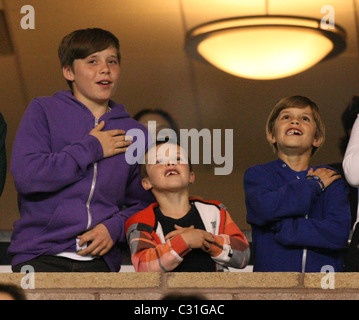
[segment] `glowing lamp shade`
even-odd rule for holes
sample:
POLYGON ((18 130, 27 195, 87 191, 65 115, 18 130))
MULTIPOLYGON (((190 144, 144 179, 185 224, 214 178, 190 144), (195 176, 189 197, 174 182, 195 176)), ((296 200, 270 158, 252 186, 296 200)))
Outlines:
POLYGON ((306 18, 275 16, 256 16, 230 19, 212 22, 192 29, 187 35, 186 42, 186 50, 191 56, 208 62, 221 70, 236 76, 252 79, 267 80, 287 77, 301 72, 310 68, 324 59, 336 56, 346 48, 345 37, 345 31, 336 25, 333 29, 321 29, 320 21, 306 18))

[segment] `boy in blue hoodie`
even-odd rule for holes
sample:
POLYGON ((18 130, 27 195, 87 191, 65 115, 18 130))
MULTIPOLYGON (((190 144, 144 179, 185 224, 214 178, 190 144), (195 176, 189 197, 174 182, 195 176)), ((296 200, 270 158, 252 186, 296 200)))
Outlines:
POLYGON ((342 271, 343 267, 342 256, 342 249, 346 246, 350 230, 350 210, 347 195, 348 190, 345 183, 337 172, 326 166, 314 167, 310 166, 311 157, 324 141, 325 129, 316 104, 307 98, 300 96, 292 96, 283 99, 274 107, 267 121, 267 139, 278 154, 278 160, 264 164, 251 167, 245 172, 244 183, 247 211, 247 221, 252 227, 252 232, 254 263, 254 271, 264 272, 268 271, 315 272, 321 272, 324 266, 326 270, 335 271, 342 271))
POLYGON ((31 265, 36 272, 119 271, 121 263, 120 241, 125 241, 125 223, 128 217, 146 207, 154 198, 142 188, 137 164, 132 165, 125 159, 125 152, 131 143, 124 133, 129 130, 135 128, 142 130, 147 138, 147 129, 131 118, 123 106, 110 100, 118 85, 120 70, 120 60, 119 41, 113 34, 105 30, 96 28, 75 31, 63 38, 58 51, 63 74, 72 91, 59 91, 51 97, 42 97, 34 99, 27 108, 17 132, 13 148, 11 168, 18 194, 19 207, 21 218, 15 222, 9 253, 12 257, 12 270, 19 272, 24 265, 31 265))

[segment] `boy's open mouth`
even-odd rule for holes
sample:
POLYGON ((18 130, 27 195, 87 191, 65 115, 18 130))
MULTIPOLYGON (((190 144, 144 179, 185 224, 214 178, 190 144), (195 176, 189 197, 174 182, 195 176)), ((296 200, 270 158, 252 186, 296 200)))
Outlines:
POLYGON ((179 174, 177 170, 172 170, 174 169, 166 171, 165 175, 166 177, 174 175, 178 175, 179 174))
POLYGON ((289 129, 286 133, 286 135, 301 135, 303 134, 300 130, 296 129, 289 129))
POLYGON ((97 82, 98 84, 103 85, 107 85, 111 84, 111 81, 106 80, 102 80, 102 81, 97 82))

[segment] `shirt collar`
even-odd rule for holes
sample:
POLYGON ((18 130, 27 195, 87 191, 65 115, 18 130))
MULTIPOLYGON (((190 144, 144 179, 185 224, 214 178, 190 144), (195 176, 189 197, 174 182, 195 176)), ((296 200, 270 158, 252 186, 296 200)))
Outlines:
POLYGON ((296 171, 290 168, 290 166, 281 159, 279 157, 277 161, 279 167, 284 170, 285 170, 294 174, 298 177, 301 178, 303 178, 307 175, 308 171, 313 167, 309 166, 306 170, 300 171, 296 171))

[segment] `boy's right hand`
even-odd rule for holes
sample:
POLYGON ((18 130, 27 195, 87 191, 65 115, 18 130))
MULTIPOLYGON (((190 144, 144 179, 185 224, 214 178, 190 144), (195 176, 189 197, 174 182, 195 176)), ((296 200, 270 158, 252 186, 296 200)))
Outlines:
POLYGON ((91 130, 89 134, 97 138, 101 144, 103 150, 104 158, 110 157, 118 154, 126 152, 128 146, 132 144, 132 141, 130 141, 131 137, 125 136, 126 131, 118 129, 106 131, 102 131, 105 125, 105 121, 101 121, 95 128, 91 130))
POLYGON ((199 229, 195 229, 193 226, 184 228, 179 226, 175 225, 176 230, 175 230, 171 232, 166 235, 165 240, 166 240, 170 239, 179 234, 181 235, 183 239, 191 249, 199 248, 207 252, 214 240, 212 234, 204 230, 199 229))
POLYGON ((311 169, 308 171, 307 175, 315 175, 319 177, 322 181, 325 189, 327 187, 336 180, 341 178, 341 175, 337 172, 334 170, 327 168, 319 168, 315 170, 311 169))

